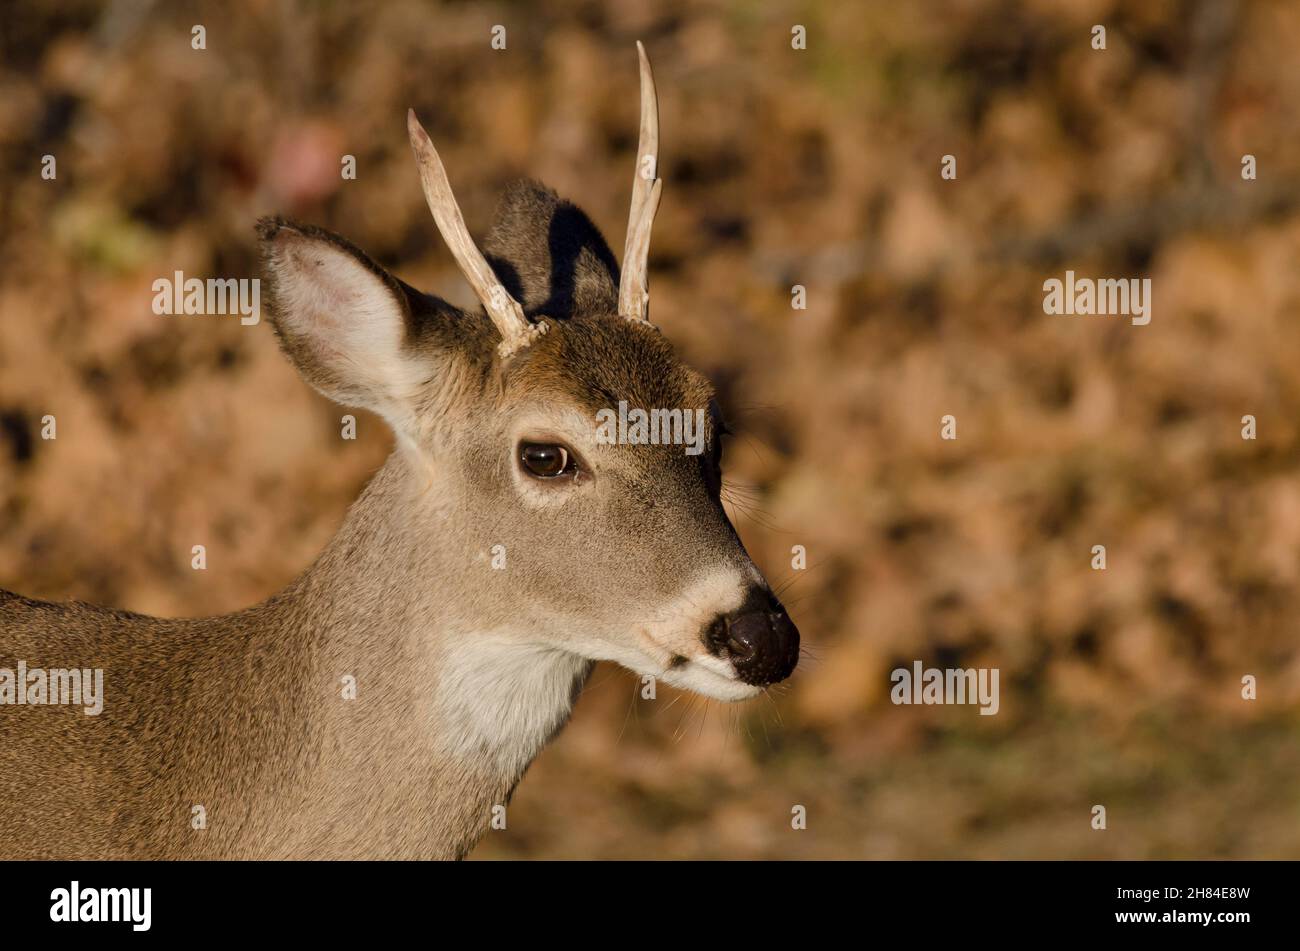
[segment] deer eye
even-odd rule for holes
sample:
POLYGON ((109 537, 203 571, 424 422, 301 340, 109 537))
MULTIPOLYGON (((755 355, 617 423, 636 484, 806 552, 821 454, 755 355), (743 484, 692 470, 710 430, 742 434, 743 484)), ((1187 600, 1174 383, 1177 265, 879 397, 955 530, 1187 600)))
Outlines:
POLYGON ((520 448, 520 462, 529 474, 539 479, 553 479, 558 477, 576 474, 577 468, 572 455, 563 445, 553 444, 523 443, 520 448))

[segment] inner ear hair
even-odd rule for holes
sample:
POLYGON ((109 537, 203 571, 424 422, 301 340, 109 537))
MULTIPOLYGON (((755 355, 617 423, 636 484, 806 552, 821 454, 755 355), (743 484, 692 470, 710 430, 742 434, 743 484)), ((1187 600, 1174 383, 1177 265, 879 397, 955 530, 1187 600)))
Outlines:
POLYGON ((414 318, 407 287, 346 239, 323 229, 276 217, 260 219, 258 226, 268 284, 269 318, 283 349, 305 380, 323 394, 341 403, 370 409, 386 417, 395 426, 404 425, 416 387, 429 376, 429 369, 410 343, 414 335, 414 318))

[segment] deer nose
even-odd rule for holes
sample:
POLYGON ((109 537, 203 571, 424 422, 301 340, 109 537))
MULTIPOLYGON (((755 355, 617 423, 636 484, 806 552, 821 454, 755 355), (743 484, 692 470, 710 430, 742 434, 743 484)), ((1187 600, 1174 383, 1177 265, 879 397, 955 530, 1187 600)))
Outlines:
POLYGON ((799 653, 799 632, 780 603, 765 589, 753 588, 739 608, 714 620, 705 631, 705 642, 712 654, 729 659, 743 682, 757 686, 763 686, 785 680, 796 667, 799 653))

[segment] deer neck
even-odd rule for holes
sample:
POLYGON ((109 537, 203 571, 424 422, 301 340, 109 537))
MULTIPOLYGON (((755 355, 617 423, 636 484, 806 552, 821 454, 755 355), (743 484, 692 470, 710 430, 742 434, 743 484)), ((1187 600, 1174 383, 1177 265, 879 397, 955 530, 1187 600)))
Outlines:
POLYGON ((385 852, 463 856, 499 813, 528 765, 567 719, 592 663, 573 654, 528 641, 490 617, 476 618, 473 599, 454 592, 472 592, 483 560, 451 542, 431 546, 428 525, 437 523, 443 502, 437 478, 414 451, 399 446, 350 510, 343 527, 317 563, 278 599, 277 611, 315 640, 309 651, 315 682, 327 685, 310 796, 334 814, 350 814, 353 828, 359 810, 378 824, 401 824, 402 846, 385 843, 385 852), (355 699, 344 699, 348 676, 355 678, 355 699))

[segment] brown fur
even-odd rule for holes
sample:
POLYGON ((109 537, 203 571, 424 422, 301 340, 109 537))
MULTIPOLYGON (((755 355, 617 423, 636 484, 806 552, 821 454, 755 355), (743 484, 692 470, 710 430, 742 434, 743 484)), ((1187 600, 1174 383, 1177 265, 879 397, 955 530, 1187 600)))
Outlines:
MULTIPOLYGON (((164 620, 78 603, 45 604, 0 591, 0 666, 103 667, 105 707, 98 717, 74 707, 0 706, 0 858, 461 858, 486 830, 493 805, 505 804, 531 758, 563 723, 592 663, 569 651, 571 631, 622 632, 654 619, 702 565, 754 572, 719 503, 710 474, 717 434, 704 457, 689 457, 671 447, 607 447, 596 477, 560 509, 521 506, 512 471, 511 427, 527 413, 592 412, 625 399, 638 406, 709 407, 713 393, 702 377, 680 364, 657 330, 615 317, 618 275, 608 248, 585 216, 540 186, 525 182, 509 190, 486 248, 501 279, 518 292, 530 314, 555 326, 504 366, 494 357, 495 334, 485 315, 464 312, 398 281, 340 237, 275 218, 260 225, 272 283, 272 319, 288 357, 322 392, 363 405, 377 396, 329 364, 331 354, 274 295, 291 266, 285 242, 350 256, 396 300, 405 326, 401 358, 420 370, 420 387, 400 397, 414 422, 322 556, 291 586, 260 605, 222 618, 164 620), (488 570, 484 554, 496 541, 508 546, 510 571, 488 570), (340 677, 357 677, 358 699, 340 701, 340 677), (207 829, 190 828, 195 804, 207 810, 207 829), (515 697, 549 697, 544 707, 521 709, 515 697), (511 641, 521 629, 537 634, 538 644, 511 641)), ((696 634, 669 650, 675 668, 696 634)))
POLYGON ((36 665, 102 667, 105 671, 105 711, 92 718, 75 707, 6 707, 0 717, 0 856, 7 858, 385 858, 462 857, 482 832, 491 803, 504 801, 516 778, 483 776, 472 763, 441 762, 412 714, 430 705, 419 686, 429 661, 412 639, 391 637, 412 609, 406 592, 428 581, 393 557, 401 466, 389 463, 357 502, 333 544, 303 577, 272 599, 246 611, 218 618, 161 620, 79 603, 48 604, 0 592, 0 625, 6 657, 36 665), (357 701, 339 702, 339 672, 354 673, 361 685, 357 701), (191 807, 199 803, 207 809, 207 830, 190 829, 191 807))

